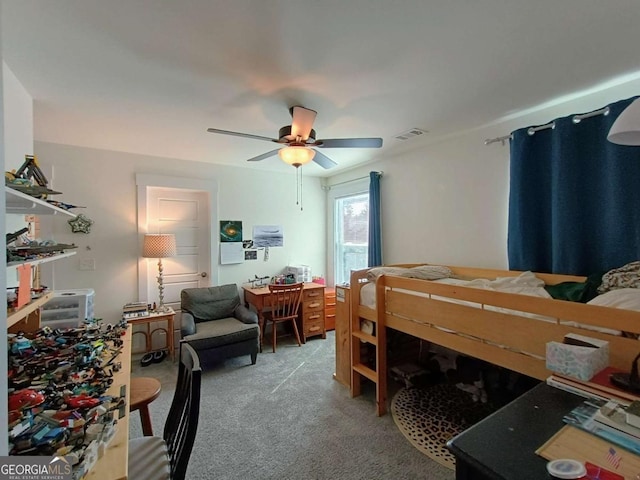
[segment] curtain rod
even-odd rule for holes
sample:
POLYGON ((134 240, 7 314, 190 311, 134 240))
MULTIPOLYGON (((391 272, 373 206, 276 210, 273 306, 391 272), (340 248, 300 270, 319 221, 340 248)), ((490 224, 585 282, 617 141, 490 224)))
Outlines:
MULTIPOLYGON (((584 114, 577 114, 572 117, 572 122, 576 124, 580 123, 582 120, 599 115, 607 116, 610 112, 609 106, 584 114)), ((529 127, 526 132, 531 136, 539 131, 551 128, 552 129, 556 128, 554 121, 549 123, 535 127, 529 127)), ((483 144, 489 145, 500 141, 504 147, 506 140, 513 138, 512 134, 485 140, 483 144)))
MULTIPOLYGON (((355 179, 348 180, 330 185, 323 185, 322 188, 326 191, 328 191, 333 187, 358 181, 370 178, 369 176, 362 176, 364 177, 353 178, 355 179)), ((377 171, 379 172, 374 172, 378 174, 380 175, 378 176, 383 176, 384 171, 377 171)))

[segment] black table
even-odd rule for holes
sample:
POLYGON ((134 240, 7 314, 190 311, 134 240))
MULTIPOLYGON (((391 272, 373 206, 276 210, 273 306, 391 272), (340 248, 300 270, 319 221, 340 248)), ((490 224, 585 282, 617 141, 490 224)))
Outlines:
POLYGON ((563 416, 584 401, 584 398, 541 383, 512 402, 449 441, 448 446, 456 458, 456 480, 535 480, 550 479, 546 469, 547 460, 535 454, 535 451, 564 426, 563 416))

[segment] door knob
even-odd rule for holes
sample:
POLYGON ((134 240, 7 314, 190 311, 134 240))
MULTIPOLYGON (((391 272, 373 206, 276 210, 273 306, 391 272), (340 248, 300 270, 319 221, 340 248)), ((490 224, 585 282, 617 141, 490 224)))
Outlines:
POLYGON ((199 275, 201 275, 201 277, 206 278, 208 276, 207 272, 203 272, 199 275))

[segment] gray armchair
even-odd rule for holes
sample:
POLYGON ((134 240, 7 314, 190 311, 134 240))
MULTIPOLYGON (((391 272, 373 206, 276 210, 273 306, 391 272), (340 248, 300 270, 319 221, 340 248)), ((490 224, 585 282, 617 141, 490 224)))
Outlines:
POLYGON ((251 356, 251 363, 255 365, 260 343, 260 333, 257 314, 241 304, 237 287, 234 283, 221 286, 202 288, 189 288, 181 291, 181 301, 182 317, 181 326, 182 340, 195 349, 202 360, 220 361, 228 358, 247 354, 251 356))

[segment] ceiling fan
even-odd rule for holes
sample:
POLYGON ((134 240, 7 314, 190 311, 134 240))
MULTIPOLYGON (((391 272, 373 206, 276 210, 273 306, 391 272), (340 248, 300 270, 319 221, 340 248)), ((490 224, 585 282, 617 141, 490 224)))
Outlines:
POLYGON ((383 142, 381 138, 350 138, 316 139, 316 132, 312 127, 317 114, 316 111, 300 106, 294 106, 289 109, 292 116, 292 124, 280 128, 277 139, 256 135, 211 128, 206 131, 212 133, 223 134, 273 142, 283 145, 279 148, 249 159, 247 161, 260 161, 278 154, 282 160, 296 168, 313 160, 317 164, 326 169, 334 167, 337 163, 322 153, 309 147, 324 148, 380 148, 383 142))

